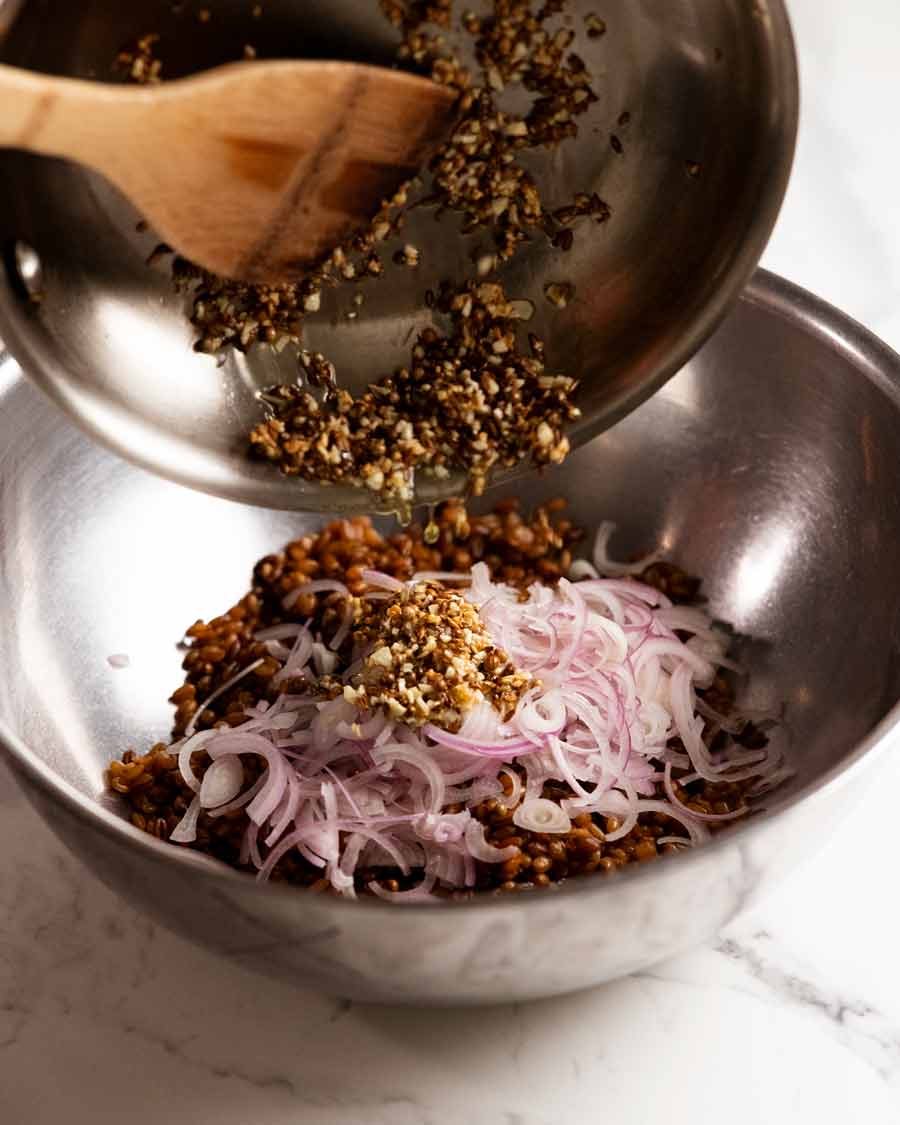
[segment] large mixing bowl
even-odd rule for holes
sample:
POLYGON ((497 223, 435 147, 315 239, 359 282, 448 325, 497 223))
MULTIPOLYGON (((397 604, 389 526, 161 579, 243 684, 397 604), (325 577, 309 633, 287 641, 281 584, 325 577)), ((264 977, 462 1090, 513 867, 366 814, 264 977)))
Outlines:
POLYGON ((896 744, 900 672, 900 359, 840 314, 784 282, 760 273, 724 326, 691 364, 629 418, 578 452, 564 468, 519 486, 526 502, 565 493, 579 521, 617 520, 621 553, 661 546, 704 580, 712 611, 738 630, 737 652, 750 670, 742 700, 747 706, 785 709, 781 732, 797 772, 761 814, 690 854, 668 857, 613 877, 591 876, 554 890, 452 904, 394 906, 377 901, 346 902, 255 881, 137 831, 103 790, 104 763, 130 745, 142 748, 167 732, 170 715, 164 700, 179 679, 180 656, 173 643, 197 616, 213 617, 245 591, 253 561, 318 522, 207 498, 132 468, 84 438, 9 364, 0 380, 0 740, 34 803, 74 852, 137 907, 231 960, 353 998, 442 1003, 510 1000, 563 992, 631 972, 707 938, 821 838, 837 830, 862 766, 896 744), (113 670, 108 655, 129 652, 131 668, 113 670))
MULTIPOLYGON (((676 372, 713 329, 751 275, 777 217, 791 164, 797 121, 797 79, 791 32, 780 0, 572 0, 577 44, 594 75, 599 101, 582 120, 578 139, 534 165, 549 207, 560 206, 578 190, 597 191, 614 209, 609 223, 580 229, 571 253, 553 252, 543 235, 526 246, 503 277, 511 295, 532 300, 538 312, 531 327, 546 339, 553 369, 582 377, 584 421, 571 434, 583 441, 623 416, 676 372), (576 297, 562 313, 552 310, 541 293, 546 281, 574 282, 576 297), (588 40, 580 17, 598 8, 608 25, 605 36, 588 40)), ((276 507, 366 509, 372 494, 304 483, 246 458, 246 435, 260 417, 259 388, 297 377, 296 357, 261 349, 230 357, 220 369, 213 358, 195 353, 182 299, 172 291, 167 263, 144 264, 157 239, 134 229, 138 216, 101 178, 62 162, 0 152, 0 249, 7 251, 7 269, 0 268, 0 335, 30 374, 93 435, 138 464, 210 493, 276 507), (44 269, 37 278, 31 254, 17 256, 26 277, 17 277, 16 240, 35 250, 44 269), (43 293, 39 305, 28 300, 29 290, 43 293)), ((166 77, 236 58, 248 42, 262 55, 348 57, 386 63, 392 60, 397 39, 373 0, 266 0, 256 20, 251 0, 207 0, 197 3, 28 0, 0 48, 1 61, 53 73, 108 78, 118 47, 145 31, 158 30, 166 77), (202 5, 213 13, 207 24, 196 19, 202 5)), ((455 217, 415 211, 404 236, 422 249, 422 266, 367 285, 362 316, 349 323, 350 292, 343 286, 308 326, 305 343, 334 359, 342 385, 356 388, 409 358, 409 337, 424 324, 421 294, 444 278, 460 277, 478 239, 460 237, 455 217)), ((422 499, 453 486, 423 479, 422 499)), ((11 3, 0 0, 0 30, 11 3)))

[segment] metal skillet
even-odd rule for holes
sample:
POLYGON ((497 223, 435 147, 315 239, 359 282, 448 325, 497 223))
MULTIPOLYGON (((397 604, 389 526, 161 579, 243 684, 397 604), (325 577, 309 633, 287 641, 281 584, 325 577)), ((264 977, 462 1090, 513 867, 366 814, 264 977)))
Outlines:
MULTIPOLYGON (((555 369, 580 376, 582 418, 569 435, 576 446, 617 421, 660 387, 708 337, 749 279, 774 225, 787 182, 796 134, 798 99, 794 46, 782 0, 610 0, 602 9, 608 33, 582 48, 601 96, 574 140, 541 167, 549 199, 574 187, 599 193, 613 208, 613 219, 563 257, 542 238, 518 255, 502 279, 511 294, 534 302, 533 329, 544 338, 555 369), (575 299, 561 312, 542 298, 544 284, 560 276, 575 285, 575 299)), ((296 377, 296 357, 260 347, 221 360, 195 353, 183 295, 174 292, 166 264, 146 265, 156 238, 136 230, 137 215, 105 180, 69 163, 0 151, 0 337, 28 374, 91 435, 139 466, 208 493, 270 508, 353 512, 372 507, 372 493, 290 479, 247 456, 246 435, 262 415, 259 390, 296 377)), ((258 20, 248 0, 209 0, 210 20, 200 24, 196 6, 140 0, 125 6, 94 0, 71 6, 40 0, 21 5, 0 2, 0 61, 49 73, 105 79, 120 45, 151 29, 160 33, 167 74, 172 77, 232 60, 251 42, 261 57, 347 58, 389 65, 396 47, 395 33, 373 3, 337 0, 269 0, 258 20)), ((406 234, 422 248, 423 268, 367 289, 364 317, 347 321, 348 293, 335 294, 307 325, 305 343, 334 360, 342 385, 356 391, 403 360, 412 334, 427 320, 420 294, 433 282, 458 273, 470 250, 450 215, 438 222, 423 211, 406 234)), ((419 476, 417 501, 435 501, 460 485, 419 476)), ((578 35, 592 3, 571 4, 578 35)))

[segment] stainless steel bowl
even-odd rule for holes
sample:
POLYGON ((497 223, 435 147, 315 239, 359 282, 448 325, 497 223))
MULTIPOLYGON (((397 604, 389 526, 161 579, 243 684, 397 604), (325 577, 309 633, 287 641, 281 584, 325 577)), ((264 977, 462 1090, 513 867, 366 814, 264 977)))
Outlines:
MULTIPOLYGON (((797 75, 791 35, 782 0, 608 0, 601 8, 609 30, 599 40, 586 40, 578 17, 579 47, 594 72, 600 99, 583 121, 578 139, 538 165, 548 201, 556 207, 578 189, 596 190, 614 208, 611 222, 580 236, 571 254, 551 253, 543 237, 518 256, 505 278, 510 292, 536 303, 534 329, 545 337, 554 367, 582 377, 584 421, 572 433, 584 441, 628 413, 679 368, 711 332, 749 278, 770 234, 787 183, 797 124, 797 75), (548 307, 541 290, 549 279, 574 282, 577 297, 562 314, 548 307), (622 141, 622 155, 611 147, 612 132, 622 141)), ((92 435, 137 464, 213 494, 284 509, 365 509, 373 496, 286 479, 245 457, 246 435, 260 417, 259 388, 296 377, 296 358, 262 349, 230 357, 223 367, 191 350, 192 334, 164 263, 150 269, 144 264, 157 239, 135 231, 137 216, 103 180, 62 162, 5 152, 0 155, 0 247, 7 250, 7 269, 0 269, 0 334, 31 376, 92 435), (12 248, 17 239, 37 252, 42 269, 20 281, 12 248), (28 301, 28 289, 42 292, 40 305, 28 301)), ((2 61, 55 73, 108 78, 117 48, 140 33, 158 29, 165 74, 173 76, 237 57, 249 41, 265 56, 334 56, 391 62, 395 33, 377 13, 376 0, 266 0, 262 19, 252 19, 250 0, 206 0, 213 18, 199 25, 196 4, 171 5, 149 0, 85 0, 77 4, 29 0, 0 49, 2 61)), ((424 323, 420 296, 425 286, 468 269, 473 240, 461 238, 451 215, 436 223, 423 210, 406 235, 423 250, 421 270, 367 286, 363 316, 347 323, 350 293, 342 289, 308 328, 307 343, 334 358, 343 386, 358 387, 407 358, 410 334, 424 323)), ((421 500, 453 486, 425 481, 421 500)), ((572 3, 577 17, 598 7, 593 0, 572 3)))
POLYGON ((797 772, 764 813, 693 853, 667 858, 612 878, 588 877, 553 891, 451 905, 401 907, 373 901, 353 904, 257 883, 134 830, 102 790, 104 762, 130 745, 144 747, 167 732, 170 716, 164 700, 179 678, 180 655, 172 644, 195 617, 218 614, 245 590, 253 561, 318 521, 205 498, 130 467, 79 435, 10 364, 0 377, 0 740, 32 800, 67 844, 111 886, 166 925, 237 962, 349 997, 425 1003, 499 1001, 560 993, 631 972, 707 938, 840 823, 865 762, 897 746, 900 667, 900 359, 843 316, 781 280, 760 273, 726 323, 692 363, 630 417, 577 453, 566 467, 519 487, 527 503, 556 494, 569 495, 575 516, 590 525, 609 517, 621 527, 613 547, 624 553, 660 546, 704 579, 712 610, 744 636, 737 649, 750 670, 743 701, 748 706, 785 707, 784 737, 797 772), (106 656, 129 652, 132 667, 114 671, 106 656))

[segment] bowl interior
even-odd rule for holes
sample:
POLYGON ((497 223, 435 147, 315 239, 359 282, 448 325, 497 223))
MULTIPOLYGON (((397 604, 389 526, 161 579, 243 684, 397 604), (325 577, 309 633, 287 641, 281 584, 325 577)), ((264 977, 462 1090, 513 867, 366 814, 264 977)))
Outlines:
MULTIPOLYGON (((571 253, 552 252, 545 237, 536 238, 502 276, 511 296, 531 299, 537 310, 532 328, 546 339, 552 368, 581 376, 584 421, 572 435, 582 441, 615 421, 676 371, 710 331, 751 274, 775 221, 790 167, 796 124, 796 76, 790 32, 781 0, 614 0, 603 8, 607 34, 588 40, 582 17, 596 7, 591 0, 572 0, 570 23, 600 94, 574 140, 554 154, 536 154, 533 168, 551 209, 569 201, 574 190, 596 191, 614 210, 608 224, 580 228, 571 253), (552 310, 542 295, 546 281, 573 282, 576 297, 562 313, 552 310)), ((43 266, 40 305, 26 301, 9 268, 0 270, 0 334, 28 371, 90 432, 137 463, 212 493, 276 507, 363 509, 373 498, 352 489, 326 489, 283 477, 245 457, 246 435, 260 417, 259 389, 297 376, 296 356, 259 348, 217 366, 215 359, 193 352, 184 298, 173 291, 166 261, 147 267, 156 236, 134 229, 139 217, 104 180, 74 166, 6 151, 0 154, 0 249, 21 240, 37 251, 43 266)), ((147 31, 157 31, 166 77, 238 58, 249 42, 264 56, 344 57, 386 63, 393 58, 395 32, 378 14, 376 0, 313 0, 298 7, 294 0, 267 0, 258 20, 248 0, 208 0, 209 22, 197 22, 199 5, 140 0, 124 5, 98 0, 66 5, 29 0, 0 49, 2 61, 59 74, 109 79, 117 49, 147 31)), ((425 209, 415 213, 404 237, 422 249, 422 267, 366 286, 363 315, 349 323, 352 290, 342 286, 307 325, 306 344, 334 359, 343 386, 360 386, 409 358, 410 336, 431 316, 419 308, 424 288, 471 270, 478 237, 463 238, 451 214, 436 223, 425 209)))
MULTIPOLYGON (((839 765, 886 714, 900 694, 900 432, 900 361, 835 314, 789 286, 760 275, 729 319, 694 361, 632 416, 579 451, 563 468, 517 486, 526 505, 556 495, 568 496, 574 517, 590 527, 607 518, 619 524, 612 548, 623 556, 663 546, 672 559, 702 577, 712 611, 737 630, 736 651, 748 669, 741 698, 747 707, 786 707, 784 728, 797 774, 778 801, 839 765)), ((198 616, 209 618, 225 610, 245 592, 254 560, 320 522, 319 518, 254 509, 179 488, 120 461, 82 436, 26 381, 10 368, 0 388, 0 667, 0 720, 57 774, 91 798, 101 798, 104 763, 130 746, 141 749, 167 733, 170 716, 165 700, 180 679, 177 640, 198 616), (125 652, 131 666, 116 671, 106 657, 125 652)))

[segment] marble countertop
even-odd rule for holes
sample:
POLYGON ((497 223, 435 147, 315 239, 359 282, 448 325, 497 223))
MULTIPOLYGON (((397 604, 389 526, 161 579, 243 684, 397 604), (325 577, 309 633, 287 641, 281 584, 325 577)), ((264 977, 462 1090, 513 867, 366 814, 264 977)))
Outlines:
MULTIPOLYGON (((730 1125, 900 1121, 900 910, 894 888, 895 784, 900 785, 900 760, 875 779, 867 808, 849 812, 838 837, 774 896, 703 949, 620 982, 575 997, 483 1011, 435 1012, 360 1007, 291 990, 228 966, 156 927, 121 903, 63 850, 20 795, 0 765, 0 1122, 9 1125, 193 1122, 197 1125, 454 1125, 540 1125, 600 1119, 638 1125, 660 1117, 673 1125, 728 1121, 730 1125)), ((900 6, 893 0, 791 0, 805 84, 802 132, 793 184, 764 264, 823 295, 900 348, 900 206, 896 112, 900 90, 900 6)))

